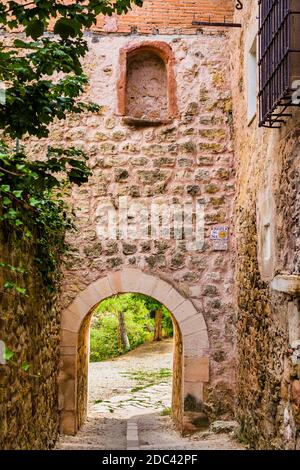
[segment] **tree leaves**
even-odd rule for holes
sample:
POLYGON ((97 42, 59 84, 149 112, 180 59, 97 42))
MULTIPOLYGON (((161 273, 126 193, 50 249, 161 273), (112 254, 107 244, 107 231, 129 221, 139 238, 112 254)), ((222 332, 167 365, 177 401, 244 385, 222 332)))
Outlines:
POLYGON ((45 29, 45 25, 44 24, 41 20, 34 18, 25 28, 25 30, 26 36, 30 36, 31 37, 35 40, 39 38, 39 37, 43 35, 45 29))
POLYGON ((110 0, 90 0, 86 1, 80 0, 74 0, 67 3, 48 0, 34 0, 28 4, 10 1, 5 4, 1 2, 0 7, 0 23, 11 29, 21 26, 25 29, 26 36, 36 39, 41 37, 50 21, 54 24, 54 32, 64 39, 69 37, 82 36, 85 28, 89 28, 97 22, 97 16, 101 14, 107 15, 127 13, 133 5, 142 6, 143 0, 116 0, 113 2, 110 0))
POLYGON ((21 48, 28 49, 32 48, 33 49, 37 48, 38 44, 37 42, 31 43, 33 42, 26 42, 19 39, 15 39, 13 42, 14 47, 17 48, 21 48))
POLYGON ((0 102, 0 127, 12 138, 20 138, 27 134, 41 138, 49 135, 48 127, 55 119, 64 120, 69 112, 79 113, 87 111, 95 112, 97 108, 91 103, 78 102, 78 98, 83 91, 86 80, 82 71, 81 58, 87 53, 87 43, 82 37, 85 30, 97 22, 97 15, 127 12, 132 5, 142 5, 141 0, 116 0, 112 2, 108 0, 71 0, 68 4, 49 0, 33 0, 30 4, 11 1, 6 4, 0 3, 0 23, 7 28, 18 28, 25 31, 26 37, 33 39, 27 41, 17 38, 13 41, 13 48, 7 49, 0 40, 0 80, 7 84, 5 92, 5 102, 0 102), (54 26, 55 38, 44 36, 45 31, 50 21, 54 26), (58 84, 52 80, 52 76, 58 73, 63 76, 58 84))
MULTIPOLYGON (((6 346, 5 345, 3 353, 3 357, 4 361, 9 363, 9 362, 14 366, 15 366, 19 367, 16 361, 11 360, 14 358, 15 354, 15 352, 11 350, 6 346)), ((28 372, 30 368, 30 364, 26 361, 24 361, 21 363, 21 367, 20 367, 23 372, 28 372)))
MULTIPOLYGON (((2 144, 0 148, 0 168, 2 168, 2 175, 0 179, 0 201, 1 209, 0 220, 11 227, 13 231, 29 241, 35 245, 36 257, 35 261, 39 272, 43 277, 50 290, 53 290, 62 254, 68 249, 64 239, 65 231, 73 227, 71 217, 68 213, 68 209, 63 200, 64 193, 71 184, 80 185, 87 181, 91 173, 87 165, 87 156, 79 149, 73 147, 67 148, 49 148, 48 153, 44 160, 28 160, 21 147, 17 151, 2 144), (7 198, 8 205, 4 204, 7 198)), ((17 275, 25 274, 21 267, 17 268, 0 261, 0 268, 12 272, 3 287, 8 290, 21 295, 26 295, 26 290, 23 286, 22 277, 17 275)))
POLYGON ((27 133, 39 137, 47 137, 49 133, 49 125, 55 118, 64 119, 68 113, 79 113, 90 110, 94 112, 98 110, 97 104, 84 103, 76 99, 82 92, 87 81, 86 75, 70 75, 54 83, 50 80, 40 80, 29 85, 18 82, 6 89, 6 104, 2 108, 0 105, 0 125, 12 138, 20 138, 27 133))
POLYGON ((153 340, 154 324, 152 310, 154 303, 163 313, 163 326, 164 334, 168 336, 173 336, 173 331, 172 320, 170 314, 162 304, 147 296, 139 294, 119 294, 104 300, 99 304, 94 313, 92 322, 90 348, 90 357, 92 361, 97 361, 102 360, 119 355, 118 342, 118 323, 119 312, 124 313, 126 329, 131 347, 134 348, 148 340, 153 340))
POLYGON ((62 39, 66 40, 70 37, 76 37, 79 33, 80 35, 80 25, 78 22, 68 18, 60 18, 55 24, 54 29, 54 33, 60 35, 62 39))
MULTIPOLYGON (((0 2, 0 22, 7 30, 16 28, 25 32, 28 39, 15 38, 10 47, 0 41, 0 80, 6 84, 5 99, 0 104, 0 128, 12 138, 21 138, 27 134, 38 138, 47 137, 49 133, 49 125, 55 120, 64 120, 69 113, 97 112, 99 108, 95 103, 81 102, 79 98, 87 83, 87 78, 83 73, 81 62, 87 51, 87 44, 82 37, 85 29, 97 23, 97 15, 127 12, 131 5, 142 5, 142 0, 70 0, 70 2, 59 2, 51 0, 37 0, 22 3, 18 1, 10 0, 6 2, 0 2), (54 26, 55 38, 43 35, 50 21, 54 26)), ((37 161, 27 158, 22 149, 9 149, 4 144, 0 150, 0 222, 9 226, 28 243, 34 243, 36 251, 35 262, 49 289, 53 289, 55 275, 63 253, 68 249, 64 237, 66 230, 72 228, 72 221, 62 195, 56 196, 72 183, 80 185, 87 181, 90 171, 86 164, 87 157, 81 152, 75 149, 50 149, 46 159, 37 161)), ((24 295, 26 291, 18 282, 18 273, 11 270, 12 274, 5 284, 5 288, 24 295)))
POLYGON ((18 294, 25 295, 26 293, 26 288, 24 288, 20 286, 13 282, 7 281, 4 284, 4 289, 15 290, 18 294))

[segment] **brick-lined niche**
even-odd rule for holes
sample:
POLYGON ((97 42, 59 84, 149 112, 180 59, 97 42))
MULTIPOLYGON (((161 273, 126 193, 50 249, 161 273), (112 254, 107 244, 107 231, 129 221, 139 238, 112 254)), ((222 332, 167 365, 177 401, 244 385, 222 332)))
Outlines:
POLYGON ((138 51, 137 54, 132 55, 128 58, 127 69, 126 98, 126 115, 136 118, 163 119, 167 119, 168 115, 167 84, 167 75, 166 66, 164 62, 157 54, 152 51, 138 51))
POLYGON ((118 113, 123 116, 125 121, 130 124, 141 125, 157 125, 169 122, 177 116, 176 88, 176 84, 174 72, 174 66, 175 60, 171 47, 166 43, 157 41, 153 42, 149 41, 145 41, 138 44, 131 44, 121 49, 119 62, 120 66, 120 75, 118 83, 118 113))

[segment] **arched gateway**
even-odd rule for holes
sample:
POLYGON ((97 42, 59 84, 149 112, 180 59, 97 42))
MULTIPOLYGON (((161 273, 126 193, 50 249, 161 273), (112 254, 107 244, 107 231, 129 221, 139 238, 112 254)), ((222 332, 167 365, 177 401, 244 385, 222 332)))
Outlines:
POLYGON ((172 314, 175 334, 174 339, 175 346, 174 355, 172 407, 173 416, 178 426, 183 432, 192 427, 196 427, 204 416, 202 408, 203 386, 209 379, 209 361, 208 356, 209 348, 207 328, 202 314, 196 310, 191 301, 187 299, 176 290, 172 285, 156 276, 145 273, 137 269, 126 268, 100 278, 80 293, 62 314, 61 329, 61 358, 59 384, 60 431, 65 434, 75 434, 84 421, 87 413, 88 384, 87 379, 89 357, 89 327, 94 307, 103 300, 115 294, 128 293, 141 293, 152 297, 164 304, 172 314))

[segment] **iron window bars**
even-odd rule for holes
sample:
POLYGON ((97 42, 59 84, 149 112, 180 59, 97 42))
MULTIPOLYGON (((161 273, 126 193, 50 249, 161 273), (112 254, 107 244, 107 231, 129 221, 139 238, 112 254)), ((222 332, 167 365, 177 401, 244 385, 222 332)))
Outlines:
POLYGON ((259 0, 259 104, 260 109, 259 126, 277 128, 281 126, 291 114, 287 112, 288 108, 296 105, 293 101, 293 93, 299 88, 299 84, 295 88, 295 81, 300 79, 300 0, 259 0))

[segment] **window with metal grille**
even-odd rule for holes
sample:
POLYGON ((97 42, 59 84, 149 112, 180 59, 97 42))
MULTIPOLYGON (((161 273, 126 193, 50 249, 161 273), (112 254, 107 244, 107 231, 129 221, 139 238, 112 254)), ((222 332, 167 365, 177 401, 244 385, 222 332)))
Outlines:
POLYGON ((299 89, 300 71, 300 0, 259 0, 259 84, 260 126, 276 128, 281 126, 286 120, 290 116, 289 107, 298 105, 299 101, 293 99, 295 96, 295 90, 299 89))

